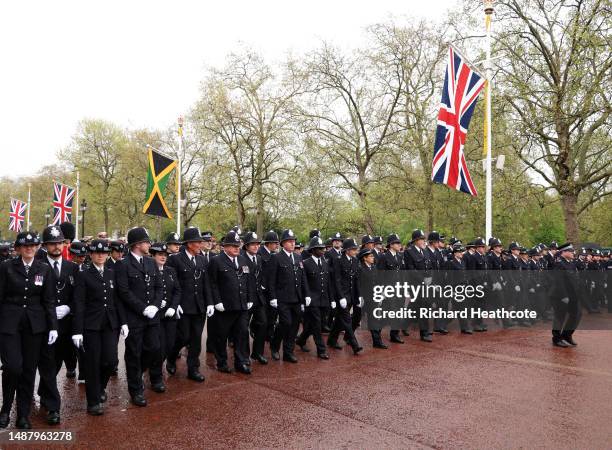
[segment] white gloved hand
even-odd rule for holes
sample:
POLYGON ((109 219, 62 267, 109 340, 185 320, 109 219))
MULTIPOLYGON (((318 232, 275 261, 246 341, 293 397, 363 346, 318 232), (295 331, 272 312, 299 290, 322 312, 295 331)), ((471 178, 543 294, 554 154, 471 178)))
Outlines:
POLYGON ((591 282, 591 289, 595 289, 596 285, 595 282, 591 282))
POLYGON ((247 302, 247 310, 250 310, 252 308, 253 304, 253 302, 247 302))
POLYGON ((176 311, 172 308, 168 308, 165 313, 165 317, 168 318, 170 318, 174 316, 176 311))
POLYGON ((55 308, 56 310, 57 319, 60 320, 64 318, 70 311, 70 307, 67 305, 60 305, 55 308))
POLYGON ((73 335, 72 337, 72 341, 75 346, 77 349, 81 347, 83 342, 83 335, 81 334, 77 334, 79 335, 73 335))
POLYGON ((498 290, 501 291, 502 289, 502 287, 500 283, 499 282, 495 282, 494 284, 493 282, 492 288, 493 290, 498 291, 498 290))
POLYGON ((48 345, 51 345, 55 343, 58 337, 58 331, 56 330, 51 330, 49 331, 48 340, 48 345))
POLYGON ((220 312, 224 312, 225 310, 223 304, 223 303, 220 302, 214 305, 215 310, 219 311, 220 312))
POLYGON ((306 307, 310 306, 311 302, 311 298, 309 297, 305 297, 305 305, 306 307))
POLYGON ((340 307, 343 309, 345 309, 347 305, 347 300, 344 298, 343 298, 339 300, 340 307))
POLYGON ((516 285, 515 287, 515 291, 518 292, 522 291, 521 290, 520 286, 516 285))
POLYGON ((538 282, 538 284, 536 284, 536 287, 539 288, 541 286, 538 282))
POLYGON ((209 305, 208 307, 207 305, 207 309, 206 313, 207 317, 212 317, 215 311, 215 307, 213 305, 209 305))
POLYGON ((535 293, 535 289, 534 288, 530 288, 529 291, 531 293, 535 293))
POLYGON ((129 334, 129 329, 127 324, 123 324, 121 327, 121 331, 120 333, 123 338, 127 338, 129 334))
POLYGON ((569 298, 567 297, 565 297, 561 299, 561 302, 565 304, 568 304, 569 302, 569 298))
POLYGON ((151 319, 153 319, 155 315, 158 311, 158 309, 157 307, 153 305, 148 305, 143 311, 143 315, 148 318, 151 319))
POLYGON ((364 303, 364 298, 360 296, 359 299, 358 307, 361 308, 363 307, 364 303))
POLYGON ((304 312, 305 308, 305 307, 303 304, 299 306, 301 306, 301 311, 304 312))
POLYGON ((331 309, 335 309, 336 307, 336 303, 337 302, 333 301, 331 302, 330 303, 331 309))
POLYGON ((432 283, 432 277, 425 277, 424 280, 424 284, 428 286, 432 283))
POLYGON ((183 313, 183 310, 181 306, 182 305, 178 305, 177 309, 176 310, 176 315, 177 319, 181 319, 180 318, 183 313))
POLYGON ((483 284, 484 286, 488 286, 488 282, 484 281, 483 284))
POLYGON ((274 299, 270 300, 270 306, 277 309, 278 305, 277 299, 274 299))
POLYGON ((167 304, 165 300, 162 300, 160 308, 161 309, 165 308, 166 304, 167 304))

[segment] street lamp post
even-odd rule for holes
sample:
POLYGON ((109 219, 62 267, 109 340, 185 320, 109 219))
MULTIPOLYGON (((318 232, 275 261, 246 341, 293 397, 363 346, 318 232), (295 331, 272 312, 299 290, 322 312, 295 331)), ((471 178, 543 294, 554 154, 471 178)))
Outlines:
POLYGON ((49 224, 50 215, 50 211, 48 207, 45 214, 46 224, 47 227, 49 224))
POLYGON ((80 206, 81 216, 81 240, 85 235, 85 213, 87 209, 87 203, 85 199, 83 199, 80 206))

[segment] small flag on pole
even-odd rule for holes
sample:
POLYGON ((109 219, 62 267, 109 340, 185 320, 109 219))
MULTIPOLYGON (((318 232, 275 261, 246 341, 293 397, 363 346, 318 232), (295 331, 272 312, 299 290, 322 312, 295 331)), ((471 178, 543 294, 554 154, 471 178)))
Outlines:
POLYGON ((19 233, 23 230, 23 226, 25 219, 27 206, 28 204, 19 200, 11 199, 11 202, 9 216, 9 230, 19 233))
POLYGON ((470 176, 463 151, 469 125, 478 96, 484 85, 485 78, 469 66, 465 58, 461 55, 451 46, 449 50, 449 56, 444 83, 436 133, 432 171, 432 180, 436 183, 445 184, 454 189, 476 196, 477 192, 470 176))
POLYGON ((160 153, 150 148, 148 152, 148 167, 147 182, 146 201, 143 209, 143 213, 168 218, 172 218, 164 199, 164 193, 170 175, 177 165, 176 161, 163 155, 160 153))
POLYGON ((52 204, 54 211, 54 217, 51 225, 59 225, 64 222, 71 222, 73 207, 73 202, 75 194, 75 189, 66 185, 54 181, 54 191, 52 204))

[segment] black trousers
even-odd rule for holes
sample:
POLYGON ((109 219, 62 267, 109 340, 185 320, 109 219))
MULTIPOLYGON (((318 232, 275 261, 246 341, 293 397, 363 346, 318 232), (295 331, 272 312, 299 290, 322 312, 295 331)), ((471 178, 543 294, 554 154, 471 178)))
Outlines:
POLYGON ((344 309, 338 306, 338 307, 331 311, 334 313, 334 320, 333 325, 328 337, 328 344, 336 344, 341 331, 344 331, 346 340, 352 348, 358 347, 358 343, 354 334, 351 315, 348 306, 344 309))
POLYGON ((556 342, 567 337, 567 338, 571 338, 579 323, 582 315, 581 306, 578 300, 572 297, 567 305, 558 299, 553 302, 554 315, 552 329, 553 340, 556 342))
POLYGON ((272 351, 279 351, 282 340, 283 348, 283 355, 289 355, 294 353, 295 341, 299 327, 299 323, 301 314, 301 307, 299 303, 278 303, 278 308, 277 308, 279 323, 275 330, 273 338, 271 342, 271 347, 272 351))
POLYGON ((1 413, 10 413, 15 396, 17 397, 17 417, 28 417, 30 413, 35 381, 35 375, 40 353, 40 347, 47 344, 46 333, 33 334, 27 317, 24 313, 16 334, 0 334, 0 357, 2 364, 2 391, 3 401, 1 413))
MULTIPOLYGON (((150 324, 147 326, 130 329, 128 336, 125 340, 125 353, 124 355, 128 385, 128 390, 131 396, 144 393, 143 374, 143 370, 150 369, 149 376, 153 384, 161 382, 161 370, 155 370, 162 365, 159 362, 161 356, 159 324, 150 324)), ((87 370, 85 376, 89 376, 87 370)))
MULTIPOLYGON (((266 305, 258 305, 253 307, 249 310, 250 326, 250 332, 253 337, 252 350, 251 354, 263 356, 266 337, 268 332, 266 305)), ((248 343, 248 338, 245 342, 246 346, 247 355, 249 354, 248 343)))
POLYGON ((325 343, 322 336, 322 316, 324 308, 316 306, 305 307, 302 333, 297 338, 296 342, 299 345, 305 345, 309 337, 312 336, 317 349, 317 354, 322 354, 326 353, 325 343))
POLYGON ((278 318, 279 317, 277 309, 272 307, 268 304, 265 308, 267 319, 267 330, 266 337, 270 343, 272 342, 277 324, 278 318))
POLYGON ((185 314, 178 320, 176 339, 174 347, 168 359, 173 361, 177 359, 180 351, 184 346, 188 346, 187 364, 189 372, 193 372, 198 371, 200 364, 200 356, 202 345, 202 335, 206 319, 205 314, 185 314))
POLYGON ((165 360, 172 352, 175 346, 177 333, 177 328, 178 320, 174 319, 162 319, 160 323, 160 343, 162 356, 162 360, 165 360))
POLYGON ((247 365, 250 356, 245 351, 245 340, 248 340, 248 311, 226 311, 222 312, 216 311, 209 321, 209 327, 213 343, 215 356, 218 368, 227 366, 227 343, 229 338, 233 342, 234 356, 234 366, 247 365))
POLYGON ((426 317, 421 317, 420 312, 420 308, 430 308, 431 306, 429 300, 420 298, 415 301, 410 303, 409 308, 415 311, 417 318, 415 321, 417 323, 421 336, 427 335, 431 333, 431 330, 429 324, 429 319, 426 317))
POLYGON ((362 317, 362 310, 363 309, 358 306, 354 305, 352 309, 351 318, 351 322, 353 331, 355 331, 360 326, 362 317))
MULTIPOLYGON (((90 406, 96 405, 101 403, 100 396, 104 391, 113 372, 118 363, 118 349, 119 329, 112 329, 108 322, 102 330, 85 330, 83 336, 83 340, 82 361, 85 367, 86 381, 86 389, 87 405, 90 406)), ((129 330, 128 339, 129 339, 134 330, 129 330)))

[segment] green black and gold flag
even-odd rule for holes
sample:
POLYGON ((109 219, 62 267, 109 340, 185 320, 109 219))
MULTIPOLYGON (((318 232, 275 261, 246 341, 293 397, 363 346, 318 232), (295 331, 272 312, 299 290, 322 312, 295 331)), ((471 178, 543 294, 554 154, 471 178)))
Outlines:
POLYGON ((177 161, 171 159, 149 148, 148 155, 148 165, 146 202, 143 208, 143 213, 168 218, 172 218, 164 199, 164 192, 170 175, 177 165, 177 161))

